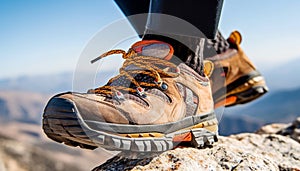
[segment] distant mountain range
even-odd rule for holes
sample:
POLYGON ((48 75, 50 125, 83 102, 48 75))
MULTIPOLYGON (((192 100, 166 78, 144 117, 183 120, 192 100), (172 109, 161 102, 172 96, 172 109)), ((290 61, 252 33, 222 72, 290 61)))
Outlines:
POLYGON ((6 90, 2 90, 1 92, 0 90, 0 121, 5 122, 5 123, 13 121, 17 121, 25 123, 29 123, 40 124, 41 122, 41 117, 42 111, 46 103, 50 96, 45 94, 28 92, 22 91, 17 91, 9 90, 11 91, 6 90))
POLYGON ((43 93, 47 94, 57 92, 69 90, 72 88, 72 81, 73 73, 71 72, 64 72, 66 73, 53 74, 45 75, 27 76, 23 76, 15 78, 11 78, 3 79, 0 80, 0 90, 11 90, 26 91, 38 93, 43 93))
POLYGON ((23 76, 12 78, 0 79, 0 90, 7 90, 22 91, 38 93, 49 94, 53 94, 68 91, 72 91, 74 87, 77 91, 79 90, 83 92, 87 91, 88 89, 97 87, 102 85, 106 83, 115 73, 111 71, 111 72, 87 73, 80 73, 76 75, 72 72, 67 72, 55 74, 42 75, 30 76, 23 76))

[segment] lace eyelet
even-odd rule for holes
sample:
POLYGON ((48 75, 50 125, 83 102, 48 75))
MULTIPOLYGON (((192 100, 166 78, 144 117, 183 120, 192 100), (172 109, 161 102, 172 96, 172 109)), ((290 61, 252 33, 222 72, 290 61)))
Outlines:
POLYGON ((147 96, 145 93, 144 89, 142 87, 138 87, 136 88, 137 94, 141 97, 146 98, 147 96))
POLYGON ((175 71, 178 75, 180 72, 180 68, 178 67, 176 67, 175 71))
POLYGON ((125 99, 124 95, 122 95, 124 94, 119 91, 116 91, 114 95, 114 97, 117 101, 118 100, 124 101, 125 99))
POLYGON ((161 82, 160 88, 164 91, 168 89, 168 85, 167 84, 163 82, 162 84, 161 82))

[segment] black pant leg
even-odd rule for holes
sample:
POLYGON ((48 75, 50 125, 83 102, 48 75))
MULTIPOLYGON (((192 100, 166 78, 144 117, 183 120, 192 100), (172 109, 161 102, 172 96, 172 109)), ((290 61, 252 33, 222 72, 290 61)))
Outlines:
MULTIPOLYGON (((223 0, 114 0, 126 16, 143 13, 149 13, 147 12, 155 13, 159 13, 166 14, 180 18, 190 23, 195 26, 208 38, 212 39, 215 37, 217 30, 221 13, 223 2, 223 0), (150 10, 149 12, 149 7, 151 4, 150 10)), ((146 15, 143 22, 139 21, 129 20, 138 33, 142 33, 145 27, 147 20, 147 16, 146 15)))

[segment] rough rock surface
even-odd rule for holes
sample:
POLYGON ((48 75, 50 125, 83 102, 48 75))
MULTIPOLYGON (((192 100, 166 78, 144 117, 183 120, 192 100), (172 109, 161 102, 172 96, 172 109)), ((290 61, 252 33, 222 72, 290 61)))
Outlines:
POLYGON ((174 150, 167 151, 161 154, 157 154, 147 157, 147 153, 140 157, 142 158, 132 159, 122 157, 124 154, 114 157, 103 164, 94 169, 94 171, 107 170, 188 170, 300 170, 300 143, 294 140, 299 140, 299 125, 300 117, 296 121, 288 125, 279 125, 268 126, 269 128, 264 127, 255 134, 253 133, 245 133, 234 135, 227 137, 219 137, 219 141, 209 148, 200 149, 190 148, 178 148, 174 150))
POLYGON ((267 125, 263 127, 256 132, 259 134, 278 134, 290 137, 291 138, 300 143, 300 117, 298 118, 290 124, 273 124, 267 125))

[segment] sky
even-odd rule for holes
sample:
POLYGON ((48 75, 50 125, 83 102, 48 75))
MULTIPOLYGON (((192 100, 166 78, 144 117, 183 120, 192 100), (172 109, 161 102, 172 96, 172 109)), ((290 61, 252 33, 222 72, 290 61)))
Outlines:
MULTIPOLYGON (((112 0, 53 0, 49 1, 31 0, 0 0, 0 79, 28 75, 38 75, 74 71, 84 55, 89 46, 99 49, 99 53, 104 52, 116 45, 109 45, 105 39, 116 35, 120 32, 132 29, 129 25, 124 24, 124 29, 121 27, 114 31, 114 23, 122 23, 126 20, 121 12, 112 0), (96 41, 97 43, 92 45, 93 41, 97 35, 103 38, 96 41)), ((250 0, 246 1, 236 0, 225 0, 221 17, 219 28, 226 38, 232 30, 239 30, 243 36, 242 47, 249 57, 261 71, 266 71, 294 59, 300 58, 300 9, 300 1, 296 0, 250 0)), ((104 70, 116 69, 120 64, 121 60, 109 59, 106 63, 102 64, 104 70)), ((131 34, 123 44, 125 48, 138 39, 131 34)), ((89 60, 96 56, 91 56, 89 60)), ((90 55, 97 55, 93 53, 90 55)))

